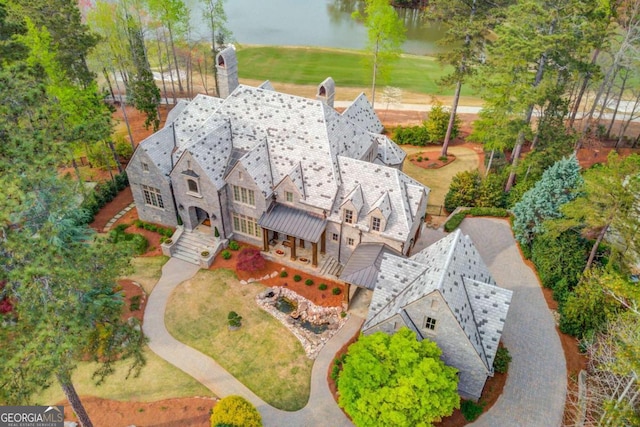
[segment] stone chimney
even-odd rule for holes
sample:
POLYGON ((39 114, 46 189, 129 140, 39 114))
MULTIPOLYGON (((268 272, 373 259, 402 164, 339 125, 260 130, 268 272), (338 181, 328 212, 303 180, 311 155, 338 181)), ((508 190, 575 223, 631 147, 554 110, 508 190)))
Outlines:
POLYGON ((239 86, 238 77, 238 64, 235 49, 232 45, 220 51, 216 56, 216 64, 218 84, 218 90, 220 98, 225 99, 239 86))
POLYGON ((334 107, 335 87, 335 82, 330 76, 319 85, 317 90, 316 99, 323 102, 332 108, 334 107))

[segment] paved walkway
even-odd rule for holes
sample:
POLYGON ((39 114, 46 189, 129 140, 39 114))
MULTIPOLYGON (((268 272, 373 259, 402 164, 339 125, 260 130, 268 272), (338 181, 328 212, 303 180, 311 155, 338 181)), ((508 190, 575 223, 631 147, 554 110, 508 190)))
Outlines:
POLYGON ((150 340, 149 345, 154 352, 167 361, 193 377, 221 398, 230 395, 241 395, 254 404, 262 415, 265 427, 278 426, 307 427, 324 426, 330 427, 353 426, 336 404, 328 388, 326 378, 329 367, 336 352, 360 329, 363 319, 352 315, 343 327, 325 346, 316 359, 312 369, 310 398, 306 407, 296 412, 286 412, 271 407, 235 378, 211 358, 173 338, 167 330, 164 321, 164 315, 168 299, 171 293, 179 284, 195 275, 199 267, 172 257, 163 268, 161 278, 154 288, 148 300, 144 315, 143 330, 150 340))
MULTIPOLYGON (((566 389, 566 367, 563 350, 553 321, 534 273, 521 259, 507 221, 490 218, 467 218, 461 225, 462 232, 471 236, 497 283, 514 291, 512 302, 502 339, 513 357, 503 394, 492 408, 471 425, 479 427, 552 427, 561 425, 566 389)), ((195 378, 220 397, 232 394, 242 395, 254 404, 262 415, 265 426, 313 427, 318 426, 348 426, 352 425, 337 406, 330 393, 326 380, 328 369, 337 350, 359 330, 363 320, 353 315, 337 335, 329 341, 316 360, 312 370, 310 399, 306 407, 296 412, 284 412, 268 405, 209 357, 174 339, 167 331, 164 322, 164 314, 168 298, 175 287, 198 272, 197 266, 172 258, 164 265, 162 277, 149 297, 145 312, 143 330, 150 340, 150 348, 161 357, 195 378)), ((436 240, 443 235, 440 231, 430 230, 424 237, 423 245, 436 240)))
POLYGON ((534 272, 522 261, 507 221, 493 218, 466 218, 460 227, 464 233, 470 236, 497 283, 501 286, 514 291, 511 305, 502 338, 512 357, 507 381, 502 395, 491 409, 471 425, 475 427, 553 427, 561 425, 566 392, 566 364, 562 347, 556 331, 554 321, 546 303, 534 272))
POLYGON ((108 221, 103 230, 105 233, 110 231, 110 230, 118 219, 119 219, 135 207, 135 203, 133 202, 130 204, 108 221))

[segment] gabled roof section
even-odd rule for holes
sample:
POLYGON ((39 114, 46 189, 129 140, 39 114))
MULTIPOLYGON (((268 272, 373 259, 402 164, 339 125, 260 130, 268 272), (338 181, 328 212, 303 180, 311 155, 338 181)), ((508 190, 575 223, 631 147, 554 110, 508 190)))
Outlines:
POLYGON ((358 245, 351 255, 344 269, 340 275, 342 281, 372 290, 375 289, 376 280, 385 254, 401 255, 398 252, 383 243, 369 243, 365 242, 358 245))
POLYGON ((396 166, 402 164, 402 163, 406 157, 406 153, 395 143, 387 137, 383 135, 374 135, 376 142, 378 145, 377 160, 383 164, 390 166, 396 166))
POLYGON ((353 102, 341 115, 369 132, 377 133, 381 133, 384 128, 377 116, 373 108, 366 97, 364 93, 361 93, 353 102))
POLYGON ((182 151, 191 153, 192 157, 200 166, 205 172, 210 180, 218 189, 222 188, 225 184, 224 178, 227 164, 229 163, 232 153, 232 143, 231 139, 230 126, 228 122, 217 122, 218 127, 206 133, 205 137, 190 140, 188 145, 182 151))
POLYGON ((222 99, 200 94, 198 94, 193 100, 189 102, 175 118, 173 122, 175 127, 177 145, 180 146, 190 138, 202 125, 206 120, 210 118, 217 109, 224 101, 222 99))
POLYGON ((386 220, 387 220, 391 214, 392 209, 391 200, 387 190, 376 202, 374 202, 369 211, 368 214, 371 214, 375 209, 379 209, 386 220))
POLYGON ((173 167, 171 160, 171 154, 174 148, 174 139, 173 124, 169 124, 169 125, 158 131, 142 141, 139 145, 138 149, 144 150, 153 163, 157 166, 164 175, 168 175, 173 167))
POLYGON ((260 89, 262 89, 271 91, 275 91, 275 88, 274 88, 269 80, 267 80, 257 87, 260 89))
POLYGON ((302 168, 302 164, 299 162, 288 175, 293 183, 297 188, 302 198, 306 198, 306 197, 303 172, 302 168))
POLYGON ((175 118, 180 114, 189 103, 190 102, 182 99, 178 101, 178 102, 169 112, 166 119, 165 123, 165 127, 169 124, 174 122, 175 118))
POLYGON ((350 202, 353 204, 356 209, 356 212, 359 213, 364 203, 364 196, 362 192, 362 188, 359 183, 344 199, 340 207, 344 206, 345 203, 350 202))
POLYGON ((383 258, 369 312, 363 328, 370 328, 399 312, 403 308, 434 291, 439 291, 455 318, 490 373, 493 369, 492 364, 503 329, 512 294, 510 290, 497 287, 487 268, 469 237, 458 230, 408 259, 388 255, 383 258))
MULTIPOLYGON (((373 207, 384 195, 388 194, 392 208, 385 229, 381 234, 399 241, 407 241, 422 198, 428 195, 428 189, 402 172, 397 169, 367 162, 344 157, 338 157, 339 168, 343 184, 336 197, 336 203, 332 211, 333 219, 339 221, 341 217, 339 210, 343 203, 348 199, 355 188, 360 184, 363 197, 362 211, 370 212, 373 207)), ((364 214, 358 217, 358 226, 369 227, 368 219, 364 214)))
POLYGON ((269 157, 268 144, 266 140, 257 145, 240 159, 237 163, 241 164, 252 178, 264 196, 266 197, 272 193, 273 185, 273 178, 270 165, 271 165, 269 157))

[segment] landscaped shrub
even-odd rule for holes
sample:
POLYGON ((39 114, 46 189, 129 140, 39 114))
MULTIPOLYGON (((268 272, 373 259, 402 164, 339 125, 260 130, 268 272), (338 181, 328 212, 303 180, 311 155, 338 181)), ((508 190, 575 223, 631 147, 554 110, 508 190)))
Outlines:
POLYGON ((237 264, 237 269, 241 271, 252 272, 258 271, 263 269, 266 265, 266 261, 259 250, 254 248, 244 248, 239 254, 237 264))
POLYGON ((441 162, 442 161, 446 163, 448 161, 448 157, 446 156, 441 156, 438 158, 441 162))
POLYGON ((221 237, 220 236, 220 235, 219 231, 217 227, 214 227, 214 236, 217 238, 221 237))
POLYGON ((571 231, 567 231, 556 236, 544 233, 534 238, 531 250, 531 260, 535 265, 539 276, 543 286, 553 289, 560 280, 565 279, 568 290, 571 291, 577 283, 586 263, 590 246, 588 242, 580 236, 577 232, 571 231))
POLYGON ((125 233, 128 235, 132 236, 131 241, 133 251, 135 255, 141 255, 145 253, 149 247, 149 243, 147 239, 143 236, 139 234, 133 234, 125 233))
POLYGON ((466 217, 466 212, 458 212, 449 219, 444 225, 444 230, 447 232, 451 232, 457 228, 466 217))
POLYGON ((463 400, 461 403, 461 411, 466 421, 473 421, 481 415, 483 411, 483 405, 470 400, 463 400))
POLYGON ((289 276, 288 275, 287 271, 284 270, 280 272, 280 276, 281 278, 285 278, 289 276))
POLYGON ((238 242, 234 240, 231 240, 229 243, 229 249, 233 250, 231 251, 235 251, 239 250, 240 246, 238 242))
MULTIPOLYGON (((432 103, 431 109, 424 123, 424 126, 429 135, 429 142, 436 144, 444 142, 450 118, 450 113, 449 109, 445 107, 437 100, 432 103)), ((452 128, 451 138, 454 138, 458 136, 460 125, 460 121, 456 114, 454 119, 453 130, 452 128)))
POLYGON ((512 359, 509 352, 507 348, 503 347, 499 347, 496 353, 493 364, 494 371, 503 374, 507 373, 509 365, 512 359))
POLYGON ((143 236, 138 234, 127 233, 123 230, 127 229, 127 224, 120 224, 111 230, 108 235, 108 241, 115 244, 124 244, 128 246, 134 255, 140 255, 146 252, 149 244, 147 239, 143 236))
POLYGON ((342 291, 341 290, 339 287, 335 287, 332 289, 332 293, 333 295, 337 295, 341 294, 342 291))
POLYGON ((314 283, 312 279, 306 279, 305 282, 306 285, 309 286, 313 285, 313 283, 314 283))
POLYGON ((130 303, 129 310, 132 311, 137 311, 140 309, 141 301, 141 295, 135 295, 130 298, 130 303))
POLYGON ((453 212, 457 207, 464 206, 470 207, 474 205, 477 198, 481 180, 479 172, 476 170, 472 171, 463 171, 456 174, 452 180, 448 191, 445 197, 445 209, 449 212, 453 212))
POLYGON ((327 285, 323 283, 321 283, 318 288, 318 289, 322 291, 327 289, 327 285))
POLYGON ((224 260, 226 260, 230 259, 232 255, 230 251, 229 250, 225 250, 221 252, 221 255, 224 260))
POLYGON ((230 327, 234 327, 236 328, 241 326, 242 317, 237 313, 234 311, 230 311, 228 314, 227 321, 228 319, 228 324, 230 327))
POLYGON ((294 274, 293 280, 296 282, 298 282, 302 280, 302 277, 301 276, 296 274, 295 276, 294 274))
POLYGON ((422 156, 418 156, 416 160, 418 161, 416 162, 421 162, 423 161, 423 157, 422 156))
POLYGON ((213 409, 210 419, 211 427, 224 426, 222 425, 249 427, 262 427, 262 422, 261 415, 253 405, 242 397, 232 395, 224 398, 217 402, 213 409))
POLYGON ((428 144, 430 140, 428 132, 425 126, 418 126, 404 127, 400 126, 395 129, 393 135, 393 139, 397 144, 402 145, 411 145, 424 146, 428 144))
POLYGON ((127 160, 131 158, 133 153, 133 149, 129 141, 122 135, 116 134, 114 139, 115 139, 114 147, 117 154, 122 160, 127 160))
POLYGON ((477 198, 475 202, 475 207, 485 207, 506 208, 506 195, 504 191, 505 179, 505 175, 494 173, 483 178, 477 193, 477 198))
POLYGON ((502 217, 506 217, 509 215, 507 210, 502 208, 473 208, 460 212, 459 212, 451 217, 444 225, 444 229, 446 232, 450 232, 456 229, 464 219, 467 216, 479 216, 502 217))
POLYGON ((98 184, 94 189, 87 192, 84 199, 81 204, 80 208, 89 213, 81 224, 87 224, 93 221, 95 216, 101 208, 113 199, 121 189, 125 188, 128 184, 128 178, 124 172, 114 177, 115 182, 109 181, 98 184))

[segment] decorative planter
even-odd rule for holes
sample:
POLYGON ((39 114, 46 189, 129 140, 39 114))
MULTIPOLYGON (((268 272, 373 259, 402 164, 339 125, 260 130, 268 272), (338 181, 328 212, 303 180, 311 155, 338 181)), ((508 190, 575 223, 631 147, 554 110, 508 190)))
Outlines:
POLYGON ((284 251, 280 249, 276 249, 275 252, 275 254, 279 256, 283 256, 285 255, 285 251, 284 251))
POLYGON ((199 264, 201 268, 209 268, 213 262, 215 255, 214 251, 210 250, 202 250, 200 254, 199 264))

